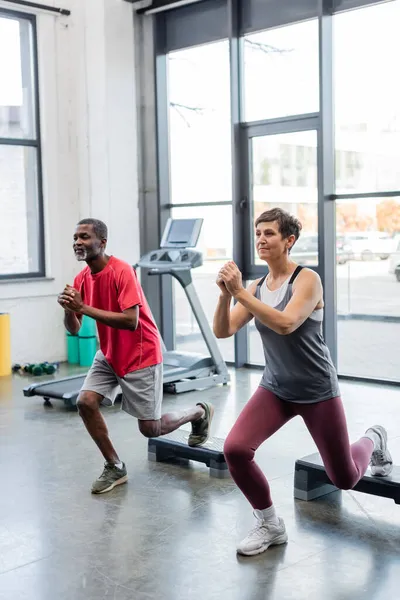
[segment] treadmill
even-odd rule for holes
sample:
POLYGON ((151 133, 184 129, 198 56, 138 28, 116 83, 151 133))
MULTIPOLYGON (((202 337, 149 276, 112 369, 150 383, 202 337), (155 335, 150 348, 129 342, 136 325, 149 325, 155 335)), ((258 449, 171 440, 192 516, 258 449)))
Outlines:
POLYGON ((25 397, 40 396, 44 398, 44 406, 51 407, 51 399, 58 399, 64 401, 66 408, 70 409, 75 408, 78 395, 84 381, 86 374, 77 375, 35 383, 28 386, 23 389, 23 393, 25 397))
POLYGON ((171 275, 178 281, 183 288, 208 349, 208 355, 184 351, 167 350, 163 343, 163 378, 166 391, 177 393, 209 388, 219 384, 225 385, 231 380, 224 360, 200 302, 192 280, 191 270, 200 266, 204 263, 201 252, 195 250, 203 223, 203 219, 174 219, 170 218, 167 222, 159 249, 144 255, 135 266, 148 269, 148 275, 171 275))
MULTIPOLYGON (((183 351, 168 351, 162 339, 163 359, 163 381, 165 391, 176 394, 199 389, 206 389, 219 384, 226 385, 230 380, 230 376, 193 284, 190 269, 200 267, 203 263, 202 254, 194 249, 197 244, 204 219, 169 219, 165 228, 159 249, 144 255, 135 266, 148 269, 150 275, 170 275, 176 278, 184 290, 209 351, 207 356, 201 354, 183 351)), ((50 399, 58 399, 63 401, 67 408, 75 407, 78 395, 85 378, 86 373, 73 376, 34 383, 24 388, 23 392, 26 397, 39 396, 44 397, 44 406, 51 406, 50 399)))

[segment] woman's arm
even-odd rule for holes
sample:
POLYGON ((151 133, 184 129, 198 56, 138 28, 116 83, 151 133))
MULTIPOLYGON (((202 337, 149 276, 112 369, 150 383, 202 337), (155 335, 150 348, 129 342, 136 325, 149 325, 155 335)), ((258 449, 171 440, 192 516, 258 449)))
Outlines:
MULTIPOLYGON (((231 311, 230 306, 231 306, 232 294, 221 294, 215 311, 213 322, 213 330, 216 337, 220 339, 230 337, 235 334, 245 325, 252 320, 253 316, 245 306, 238 302, 231 311)), ((247 292, 249 295, 254 295, 259 279, 250 285, 247 292)))
POLYGON ((303 269, 296 279, 293 288, 293 295, 290 301, 283 311, 280 311, 268 306, 256 298, 241 286, 241 274, 235 265, 229 264, 226 269, 225 274, 221 276, 225 282, 227 288, 242 306, 265 325, 280 335, 287 335, 298 329, 311 314, 322 299, 323 294, 321 281, 318 275, 313 270, 303 269))

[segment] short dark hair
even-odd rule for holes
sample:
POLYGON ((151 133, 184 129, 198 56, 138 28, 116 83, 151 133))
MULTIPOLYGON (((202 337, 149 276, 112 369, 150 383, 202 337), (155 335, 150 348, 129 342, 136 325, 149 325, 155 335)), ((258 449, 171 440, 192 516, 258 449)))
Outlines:
POLYGON ((256 220, 255 223, 256 228, 261 222, 272 222, 276 221, 278 224, 278 229, 283 238, 285 239, 294 234, 296 242, 298 240, 302 228, 302 224, 297 218, 281 208, 274 208, 263 212, 256 220))
POLYGON ((108 229, 106 224, 102 221, 98 219, 90 218, 86 218, 79 221, 78 225, 92 225, 94 233, 96 234, 97 238, 101 240, 103 239, 108 240, 108 229))

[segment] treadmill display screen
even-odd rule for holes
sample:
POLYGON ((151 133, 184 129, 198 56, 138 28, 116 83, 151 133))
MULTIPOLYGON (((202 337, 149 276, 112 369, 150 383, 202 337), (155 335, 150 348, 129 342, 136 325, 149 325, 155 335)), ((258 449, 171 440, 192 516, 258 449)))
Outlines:
POLYGON ((162 248, 192 248, 196 246, 202 225, 203 219, 170 219, 167 224, 161 245, 162 248))

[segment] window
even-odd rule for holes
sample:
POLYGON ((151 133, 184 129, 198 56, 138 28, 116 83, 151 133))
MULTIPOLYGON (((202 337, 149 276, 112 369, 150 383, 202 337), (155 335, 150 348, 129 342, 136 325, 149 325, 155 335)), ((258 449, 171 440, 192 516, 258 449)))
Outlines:
MULTIPOLYGON (((159 21, 161 34, 156 45, 158 55, 166 56, 167 72, 160 77, 159 98, 168 105, 169 182, 162 176, 162 208, 177 216, 204 215, 203 242, 204 265, 192 274, 208 317, 211 321, 216 301, 215 275, 219 261, 228 260, 232 254, 243 266, 244 279, 251 280, 267 268, 257 255, 254 242, 254 220, 262 211, 279 206, 296 215, 304 226, 291 254, 293 260, 316 270, 323 280, 325 297, 325 337, 334 358, 339 357, 339 374, 400 380, 400 362, 387 351, 395 346, 400 324, 400 198, 400 88, 398 81, 400 1, 346 0, 326 4, 316 0, 249 0, 227 4, 224 0, 209 0, 171 11, 159 21), (165 88, 167 74, 168 98, 162 98, 165 88), (321 8, 327 8, 321 22, 321 8)), ((176 287, 175 310, 179 345, 196 351, 200 333, 176 287)), ((249 324, 247 346, 241 333, 236 341, 236 361, 263 364, 262 348, 253 324, 249 324)), ((230 339, 224 358, 233 359, 234 347, 230 339)), ((166 131, 164 121, 158 132, 166 131)))
POLYGON ((35 20, 0 9, 0 204, 1 215, 0 224, 0 279, 10 278, 44 276, 43 221, 40 182, 40 150, 37 90, 35 20))
POLYGON ((336 193, 349 198, 336 203, 337 241, 342 240, 341 261, 337 260, 338 364, 339 372, 346 375, 400 381, 400 363, 398 353, 394 352, 400 332, 400 262, 397 251, 400 233, 400 198, 389 195, 400 190, 399 150, 400 146, 400 90, 395 74, 397 70, 397 58, 400 48, 397 27, 400 17, 400 2, 396 0, 340 14, 334 17, 335 111, 336 193), (355 33, 358 41, 354 45, 355 33))
MULTIPOLYGON (((251 224, 262 212, 275 207, 279 207, 296 215, 300 220, 303 226, 301 240, 308 246, 301 251, 299 242, 293 247, 293 259, 306 265, 318 265, 318 241, 311 246, 306 240, 318 240, 317 171, 317 131, 303 131, 252 137, 251 142, 251 179, 252 217, 251 224)), ((265 264, 255 254, 255 264, 265 264)), ((254 231, 253 225, 250 234, 255 248, 254 231)))
POLYGON ((400 1, 394 1, 340 14, 334 17, 334 77, 335 81, 334 92, 336 144, 336 160, 341 162, 336 167, 336 194, 400 190, 399 152, 400 144, 400 88, 397 75, 400 50, 398 27, 400 20, 400 1))
POLYGON ((298 23, 249 35, 244 37, 244 79, 245 121, 253 121, 282 117, 299 114, 317 112, 319 108, 318 59, 318 21, 314 19, 302 23, 298 23))
POLYGON ((171 203, 180 204, 232 201, 231 143, 229 41, 215 43, 169 53, 168 60, 169 129, 170 135, 170 191, 171 203))
MULTIPOLYGON (((171 215, 174 218, 196 218, 201 216, 204 220, 197 248, 203 254, 203 265, 196 269, 192 270, 192 278, 201 304, 211 327, 220 292, 216 282, 217 273, 224 263, 232 259, 233 252, 232 225, 232 207, 219 205, 199 208, 194 206, 174 208, 171 215)), ((179 283, 174 278, 174 301, 176 336, 177 349, 184 351, 203 352, 207 353, 207 349, 199 328, 184 292, 179 283)), ((232 338, 217 340, 225 360, 234 362, 234 339, 232 338)))
MULTIPOLYGON (((171 213, 172 218, 193 218, 202 217, 204 221, 197 248, 203 254, 203 265, 192 272, 193 282, 207 318, 211 326, 219 292, 215 280, 218 269, 224 262, 232 259, 233 216, 232 211, 232 154, 231 143, 229 42, 225 40, 171 52, 167 55, 168 75, 169 129, 170 201, 173 206, 171 213), (212 206, 203 206, 210 202, 212 206)), ((206 346, 185 294, 180 285, 174 280, 173 289, 177 348, 182 350, 208 353, 206 346)), ((234 339, 218 340, 225 360, 234 360, 234 339)))
POLYGON ((400 354, 393 349, 397 348, 400 332, 400 254, 395 250, 399 247, 400 233, 400 198, 363 198, 362 199, 337 201, 336 217, 337 237, 337 301, 338 323, 338 364, 340 373, 347 375, 399 380, 400 366, 400 354))

